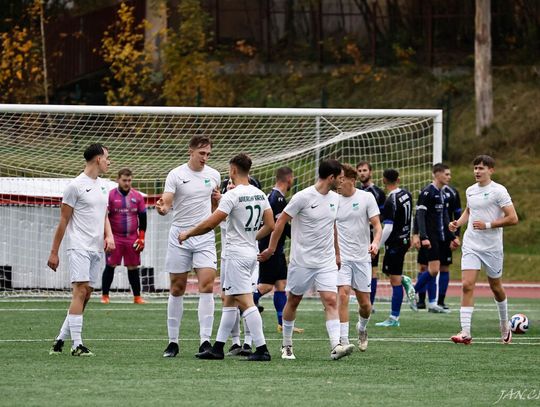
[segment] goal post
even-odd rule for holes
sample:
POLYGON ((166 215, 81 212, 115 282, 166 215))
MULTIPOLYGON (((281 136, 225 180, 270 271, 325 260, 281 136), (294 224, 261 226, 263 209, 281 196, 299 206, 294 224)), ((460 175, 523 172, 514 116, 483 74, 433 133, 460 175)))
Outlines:
MULTIPOLYGON (((222 177, 227 176, 229 159, 240 151, 249 154, 253 161, 252 175, 261 180, 264 192, 269 192, 274 184, 275 169, 286 164, 294 170, 296 180, 292 193, 314 184, 319 161, 330 157, 355 166, 361 160, 371 161, 374 171, 373 181, 381 186, 382 170, 392 167, 399 170, 402 185, 415 196, 424 185, 430 182, 432 164, 442 160, 442 110, 356 109, 297 109, 154 107, 71 106, 49 105, 0 105, 0 222, 4 232, 0 237, 0 295, 26 295, 34 293, 50 295, 67 295, 70 288, 65 253, 61 250, 59 271, 54 274, 46 265, 55 228, 58 222, 63 188, 84 169, 83 151, 90 143, 99 142, 108 147, 112 163, 105 177, 110 179, 112 189, 119 169, 127 167, 133 171, 133 187, 145 194, 148 207, 148 226, 145 249, 142 255, 143 289, 161 291, 168 290, 168 276, 163 270, 170 216, 160 217, 154 209, 155 201, 163 191, 165 178, 170 170, 188 161, 188 140, 195 134, 205 134, 213 138, 212 155, 208 164, 219 171, 222 177)), ((112 289, 122 291, 129 289, 126 273, 118 270, 112 289)), ((406 274, 416 274, 415 252, 407 255, 406 274)))

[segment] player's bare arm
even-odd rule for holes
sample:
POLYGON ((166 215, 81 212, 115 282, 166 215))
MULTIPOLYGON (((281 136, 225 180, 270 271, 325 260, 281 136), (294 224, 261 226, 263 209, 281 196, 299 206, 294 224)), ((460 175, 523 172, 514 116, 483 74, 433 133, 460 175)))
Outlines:
POLYGON ((258 261, 261 262, 267 261, 274 253, 276 249, 279 240, 284 230, 285 226, 292 218, 290 215, 283 211, 275 224, 274 230, 271 234, 270 241, 268 248, 266 249, 257 256, 258 261))
POLYGON ((263 213, 263 224, 262 226, 257 233, 256 238, 256 240, 259 240, 267 236, 274 230, 275 226, 275 224, 273 212, 271 208, 267 208, 263 213))
POLYGON ((453 221, 449 223, 448 227, 451 232, 456 232, 458 228, 462 226, 468 222, 470 212, 468 206, 463 212, 459 219, 453 221))
POLYGON ((369 246, 369 252, 372 256, 376 256, 379 250, 379 246, 382 235, 382 228, 379 215, 375 215, 369 219, 370 223, 373 227, 373 232, 374 236, 372 241, 369 246))
POLYGON ((172 207, 173 202, 174 194, 170 192, 164 192, 160 199, 156 202, 156 209, 159 214, 163 216, 167 215, 167 214, 170 210, 172 207))
POLYGON ((334 245, 336 260, 336 264, 338 268, 338 271, 341 267, 341 259, 339 246, 338 237, 338 232, 336 223, 334 223, 334 245))
POLYGON ((58 256, 60 245, 63 239, 68 223, 72 216, 73 212, 73 208, 66 204, 62 204, 60 216, 60 220, 55 233, 51 250, 49 258, 47 264, 52 270, 56 272, 59 264, 59 256, 58 256))
POLYGON ((181 232, 178 237, 178 240, 180 244, 191 237, 205 234, 212 230, 216 227, 223 221, 227 218, 228 214, 220 210, 216 210, 206 219, 190 230, 188 231, 181 232))
POLYGON ((485 229, 502 227, 515 225, 519 222, 517 214, 513 205, 509 205, 502 208, 504 215, 504 217, 497 219, 492 222, 487 222, 480 220, 473 221, 473 228, 479 230, 485 230, 485 229))
POLYGON ((105 216, 104 237, 104 241, 105 245, 104 249, 106 253, 112 252, 115 248, 115 243, 109 218, 107 213, 105 216))

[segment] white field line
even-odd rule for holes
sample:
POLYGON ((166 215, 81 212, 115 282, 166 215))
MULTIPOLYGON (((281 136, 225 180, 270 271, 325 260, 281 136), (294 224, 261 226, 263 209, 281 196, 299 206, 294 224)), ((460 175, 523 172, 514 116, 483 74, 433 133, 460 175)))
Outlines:
MULTIPOLYGON (((374 338, 370 337, 369 342, 385 342, 408 343, 438 343, 455 345, 448 338, 434 337, 410 337, 388 338, 374 338)), ((101 342, 103 341, 110 342, 166 342, 166 338, 85 338, 85 342, 101 342)), ((515 346, 540 346, 540 337, 521 337, 519 342, 511 342, 515 346), (523 339, 538 340, 538 342, 522 341, 523 339)), ((51 339, 0 339, 0 343, 36 343, 51 342, 51 339)), ((494 344, 501 345, 500 337, 485 337, 483 338, 477 338, 473 339, 473 344, 494 344)), ((295 338, 293 342, 327 342, 329 338, 295 338)), ((180 342, 190 342, 199 341, 199 338, 180 339, 180 342)), ((275 342, 281 342, 282 338, 270 338, 266 341, 275 342)))

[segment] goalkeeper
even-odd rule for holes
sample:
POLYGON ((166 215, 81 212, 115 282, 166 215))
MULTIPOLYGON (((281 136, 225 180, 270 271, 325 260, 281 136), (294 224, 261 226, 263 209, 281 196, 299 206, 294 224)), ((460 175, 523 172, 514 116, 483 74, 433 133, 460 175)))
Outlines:
POLYGON ((141 286, 139 273, 140 253, 144 249, 147 220, 146 206, 142 194, 131 187, 132 181, 132 171, 127 168, 119 170, 117 181, 119 187, 110 191, 108 205, 110 221, 116 247, 107 257, 107 262, 102 278, 102 294, 101 303, 109 304, 109 291, 114 278, 114 268, 122 263, 128 268, 128 277, 134 297, 134 303, 144 305, 145 301, 141 296, 141 286))

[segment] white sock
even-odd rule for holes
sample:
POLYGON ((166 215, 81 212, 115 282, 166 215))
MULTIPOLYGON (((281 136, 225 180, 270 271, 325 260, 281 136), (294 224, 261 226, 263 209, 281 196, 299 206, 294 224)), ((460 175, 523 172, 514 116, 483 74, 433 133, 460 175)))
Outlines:
POLYGON ((366 318, 359 316, 359 321, 357 325, 357 328, 358 332, 363 332, 366 330, 370 317, 366 318))
POLYGON ((326 322, 326 326, 332 350, 337 344, 338 346, 340 339, 340 324, 339 319, 334 319, 332 320, 327 320, 326 322))
POLYGON ((252 337, 248 324, 244 321, 246 320, 242 318, 243 325, 244 329, 244 345, 247 345, 251 347, 252 343, 252 337))
POLYGON ((199 299, 198 310, 198 315, 200 330, 200 342, 201 344, 206 341, 210 341, 212 333, 213 324, 214 318, 214 311, 215 305, 213 293, 200 293, 199 299))
POLYGON ((169 342, 178 343, 179 337, 180 326, 183 313, 183 296, 177 296, 169 295, 168 301, 167 314, 167 326, 168 330, 169 342))
POLYGON ((437 305, 437 301, 435 300, 433 301, 429 301, 428 304, 428 308, 435 308, 437 305))
POLYGON ((68 323, 71 336, 73 342, 72 349, 76 348, 82 344, 82 333, 83 319, 83 315, 68 314, 68 323))
POLYGON ((240 345, 240 312, 238 308, 236 308, 236 317, 234 325, 231 331, 232 343, 234 345, 240 345))
POLYGON ((60 330, 59 334, 56 338, 56 340, 66 340, 70 338, 69 318, 69 314, 67 314, 65 319, 60 330))
POLYGON ((282 330, 283 336, 283 343, 282 341, 283 346, 292 346, 292 338, 294 327, 295 321, 287 321, 283 318, 283 332, 282 330))
POLYGON ((257 307, 253 306, 244 311, 243 316, 245 323, 249 328, 253 342, 256 348, 266 344, 265 337, 264 338, 262 319, 257 307))
POLYGON ((460 317, 462 332, 466 333, 468 335, 472 334, 471 333, 471 321, 474 308, 475 307, 468 307, 462 306, 460 309, 460 317))
POLYGON ((348 345, 349 343, 348 332, 349 334, 349 322, 340 322, 340 343, 344 345, 348 345))
POLYGON ((507 297, 506 299, 500 302, 499 302, 495 300, 495 302, 497 306, 499 315, 500 325, 505 327, 506 330, 506 325, 508 321, 508 308, 507 297))
POLYGON ((233 328, 236 319, 237 313, 237 307, 223 307, 222 312, 221 319, 216 338, 216 341, 225 343, 227 340, 233 328))

